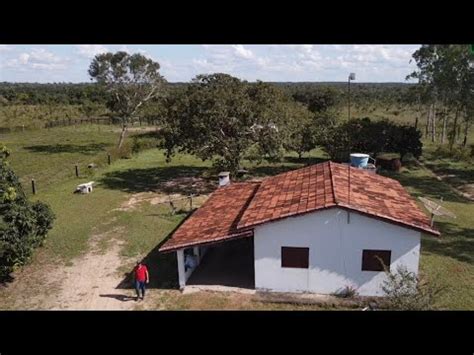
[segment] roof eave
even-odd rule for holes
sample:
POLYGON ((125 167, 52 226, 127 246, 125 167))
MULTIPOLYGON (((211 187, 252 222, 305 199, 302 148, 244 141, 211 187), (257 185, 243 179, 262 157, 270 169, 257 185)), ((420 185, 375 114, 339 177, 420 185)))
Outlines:
POLYGON ((283 215, 278 218, 274 219, 269 218, 258 222, 259 223, 252 223, 244 225, 238 225, 237 228, 251 228, 268 223, 274 222, 291 217, 299 216, 318 211, 337 207, 348 210, 365 215, 369 217, 379 219, 389 223, 395 224, 403 227, 412 229, 438 237, 440 236, 440 232, 438 230, 428 227, 407 223, 403 221, 385 215, 372 213, 355 207, 354 206, 339 202, 339 203, 330 204, 303 212, 297 212, 283 215))
POLYGON ((237 233, 230 234, 223 236, 221 236, 203 241, 197 242, 183 243, 176 245, 172 245, 166 248, 166 244, 162 246, 159 250, 159 252, 166 253, 175 251, 181 249, 193 247, 220 243, 229 240, 238 239, 236 238, 253 237, 253 229, 247 229, 237 233))

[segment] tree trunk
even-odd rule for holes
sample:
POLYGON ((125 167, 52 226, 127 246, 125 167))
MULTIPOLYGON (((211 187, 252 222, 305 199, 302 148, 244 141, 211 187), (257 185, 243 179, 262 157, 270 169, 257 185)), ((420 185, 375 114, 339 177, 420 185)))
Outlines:
POLYGON ((456 137, 458 121, 459 112, 459 108, 457 108, 455 114, 452 131, 451 130, 449 146, 451 152, 454 145, 456 137))
POLYGON ((429 135, 430 130, 431 116, 431 105, 429 105, 427 112, 427 118, 425 130, 425 137, 427 138, 429 135))
POLYGON ((117 148, 121 149, 125 136, 126 136, 127 128, 127 124, 123 124, 122 126, 122 130, 120 136, 117 148))
POLYGON ((442 128, 441 143, 444 144, 446 139, 447 120, 448 111, 449 110, 445 109, 443 115, 443 124, 442 128))
POLYGON ((463 143, 463 147, 466 147, 467 143, 468 134, 469 128, 469 121, 470 120, 466 119, 464 130, 464 136, 463 143))
POLYGON ((431 128, 432 142, 435 142, 436 140, 436 107, 434 103, 433 102, 432 109, 431 128))

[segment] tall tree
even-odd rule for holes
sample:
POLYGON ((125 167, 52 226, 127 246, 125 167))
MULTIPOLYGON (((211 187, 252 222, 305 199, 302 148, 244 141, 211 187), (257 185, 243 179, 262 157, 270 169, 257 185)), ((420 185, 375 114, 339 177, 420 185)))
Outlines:
POLYGON ((443 121, 442 142, 446 136, 446 130, 448 129, 449 111, 454 112, 454 121, 452 122, 451 129, 448 135, 450 148, 452 149, 458 131, 460 111, 462 113, 473 99, 473 84, 472 80, 473 72, 473 64, 474 56, 468 45, 423 45, 421 48, 414 52, 413 56, 419 69, 408 76, 412 78, 418 78, 419 82, 429 87, 432 97, 432 140, 435 141, 436 121, 436 108, 437 104, 442 103, 441 112, 445 111, 442 117, 443 121))
POLYGON ((160 67, 159 63, 140 54, 129 54, 122 51, 114 53, 105 53, 96 55, 90 65, 88 72, 91 78, 104 86, 110 95, 107 105, 110 110, 118 115, 122 125, 122 129, 118 143, 118 147, 121 147, 126 134, 129 123, 137 119, 138 115, 146 103, 162 94, 164 90, 164 86, 166 82, 164 78, 159 72, 160 67))
POLYGON ((163 146, 167 151, 167 156, 169 160, 176 150, 193 154, 204 160, 213 159, 215 164, 222 168, 228 169, 234 172, 239 169, 242 160, 248 149, 252 146, 258 150, 260 155, 272 157, 278 154, 286 129, 286 123, 288 116, 288 111, 285 106, 288 99, 281 90, 272 85, 259 82, 255 84, 251 84, 226 74, 217 73, 209 75, 198 75, 185 89, 176 91, 174 95, 167 98, 168 112, 162 123, 164 139, 163 146))

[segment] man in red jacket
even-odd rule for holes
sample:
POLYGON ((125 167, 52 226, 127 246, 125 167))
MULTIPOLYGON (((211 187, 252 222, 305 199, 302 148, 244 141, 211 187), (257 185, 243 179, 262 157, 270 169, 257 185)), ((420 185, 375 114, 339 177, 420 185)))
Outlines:
POLYGON ((141 299, 144 300, 145 294, 145 284, 149 284, 149 275, 147 267, 139 261, 138 261, 135 268, 134 272, 135 280, 135 287, 137 296, 136 301, 138 301, 140 297, 140 289, 142 293, 142 295, 141 299))

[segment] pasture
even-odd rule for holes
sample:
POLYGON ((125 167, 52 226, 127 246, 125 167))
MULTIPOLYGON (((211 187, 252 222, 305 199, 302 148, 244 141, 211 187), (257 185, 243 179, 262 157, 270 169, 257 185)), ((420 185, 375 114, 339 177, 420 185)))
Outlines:
MULTIPOLYGON (((185 201, 173 215, 166 201, 169 194, 179 196, 198 195, 192 205, 199 206, 216 186, 217 176, 210 163, 185 154, 176 155, 170 163, 166 163, 164 153, 157 149, 149 149, 134 155, 129 159, 115 160, 111 165, 107 165, 106 151, 116 143, 118 134, 115 127, 91 125, 9 133, 1 135, 0 140, 12 150, 11 163, 20 177, 26 191, 30 191, 30 178, 37 179, 38 194, 30 197, 50 204, 57 218, 44 246, 38 249, 29 264, 15 272, 14 281, 0 288, 0 309, 75 309, 79 308, 130 309, 321 309, 314 305, 303 305, 264 303, 248 295, 204 293, 182 294, 177 290, 175 254, 158 255, 157 246, 186 216, 188 207, 185 201), (133 296, 128 274, 136 259, 144 259, 151 266, 150 298, 144 303, 129 302, 128 297, 133 296), (72 193, 77 184, 91 179, 98 184, 91 195, 80 195, 72 193), (80 164, 81 178, 75 178, 74 164, 80 164), (86 167, 91 162, 99 167, 92 172, 86 167), (109 273, 101 277, 103 269, 109 273)), ((424 277, 437 280, 446 288, 436 306, 441 309, 474 309, 474 230, 472 223, 474 204, 454 192, 447 181, 439 181, 430 171, 409 163, 398 173, 389 173, 391 177, 399 180, 415 196, 425 196, 435 199, 443 198, 445 206, 458 215, 456 219, 436 219, 436 225, 442 232, 441 238, 423 237, 420 269, 424 277)), ((294 154, 287 154, 281 162, 256 164, 244 161, 244 166, 256 177, 271 175, 327 159, 323 151, 315 150, 300 159, 294 154)), ((429 146, 423 158, 425 165, 434 170, 446 169, 441 161, 433 157, 429 146)), ((460 164, 458 169, 466 172, 465 179, 472 178, 472 167, 463 168, 460 164)))

